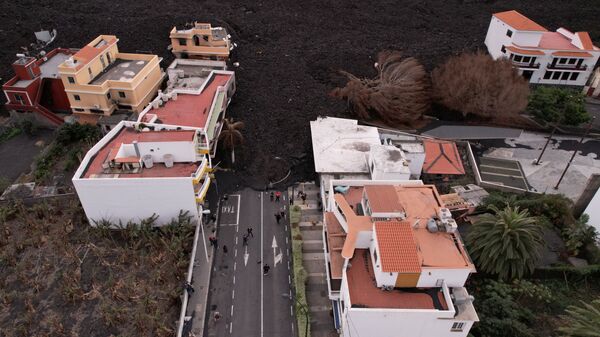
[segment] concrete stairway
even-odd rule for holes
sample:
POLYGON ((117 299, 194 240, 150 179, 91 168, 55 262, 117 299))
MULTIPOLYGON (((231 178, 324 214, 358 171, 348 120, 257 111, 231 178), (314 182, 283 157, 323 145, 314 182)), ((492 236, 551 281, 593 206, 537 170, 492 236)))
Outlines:
POLYGON ((300 228, 303 239, 303 264, 308 276, 306 289, 308 305, 310 309, 311 321, 311 336, 316 337, 323 337, 338 336, 333 327, 333 320, 331 312, 331 302, 328 297, 324 252, 323 251, 323 225, 322 221, 323 217, 322 212, 318 209, 319 189, 314 183, 300 183, 295 186, 294 205, 298 205, 302 208, 300 228), (303 191, 307 196, 305 203, 297 195, 298 191, 303 191))

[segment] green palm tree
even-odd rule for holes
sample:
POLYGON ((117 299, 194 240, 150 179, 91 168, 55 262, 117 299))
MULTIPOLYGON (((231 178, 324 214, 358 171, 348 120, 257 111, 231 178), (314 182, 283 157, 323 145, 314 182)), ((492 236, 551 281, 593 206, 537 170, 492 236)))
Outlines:
POLYGON ((521 210, 517 207, 507 206, 501 210, 492 204, 489 208, 495 213, 493 214, 488 213, 481 216, 472 227, 467 237, 470 252, 480 269, 487 273, 496 275, 502 280, 521 278, 524 274, 533 272, 536 263, 540 256, 540 250, 543 245, 543 234, 541 225, 537 223, 536 218, 529 216, 528 210, 521 210))
POLYGON ((240 121, 234 122, 232 118, 226 118, 221 132, 219 136, 219 139, 227 149, 231 150, 232 162, 233 164, 235 161, 235 155, 234 150, 235 146, 241 144, 243 141, 243 136, 240 130, 244 128, 244 123, 240 121))
POLYGON ((582 306, 580 307, 572 305, 565 310, 567 314, 560 317, 566 321, 565 326, 559 327, 559 331, 563 333, 565 336, 576 337, 600 337, 600 298, 588 303, 581 301, 582 306))

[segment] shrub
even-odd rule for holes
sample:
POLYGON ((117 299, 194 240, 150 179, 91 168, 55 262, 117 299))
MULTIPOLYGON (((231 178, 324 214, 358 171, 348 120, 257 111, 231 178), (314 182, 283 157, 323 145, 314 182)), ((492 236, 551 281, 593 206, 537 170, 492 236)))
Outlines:
POLYGON ((489 56, 481 52, 475 53, 465 53, 451 58, 432 72, 432 96, 435 101, 453 110, 460 111, 465 117, 469 114, 484 118, 494 118, 510 116, 514 116, 524 111, 527 105, 527 99, 529 92, 527 81, 516 71, 508 60, 494 60, 489 56))
POLYGON ((380 119, 386 123, 395 124, 409 123, 418 119, 429 109, 430 103, 429 88, 427 74, 423 66, 415 58, 403 58, 401 53, 397 51, 383 51, 378 54, 378 60, 376 64, 378 75, 373 79, 361 79, 347 72, 342 72, 349 80, 345 87, 335 89, 331 92, 332 96, 345 99, 352 104, 353 110, 360 119, 380 119))
POLYGON ((566 324, 565 326, 559 327, 559 331, 563 333, 565 336, 582 337, 586 336, 591 337, 595 336, 600 337, 600 299, 596 299, 589 303, 581 301, 581 306, 570 306, 565 310, 567 314, 560 317, 565 320, 566 324))
POLYGON ((553 86, 552 87, 542 86, 533 91, 529 98, 529 102, 527 108, 528 112, 534 116, 547 122, 555 124, 578 125, 590 120, 590 116, 585 108, 585 97, 582 92, 553 86))

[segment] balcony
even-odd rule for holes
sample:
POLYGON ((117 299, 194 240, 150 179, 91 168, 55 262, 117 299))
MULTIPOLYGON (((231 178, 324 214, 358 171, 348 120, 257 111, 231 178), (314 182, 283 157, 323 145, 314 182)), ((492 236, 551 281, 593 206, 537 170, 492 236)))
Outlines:
POLYGON ((513 65, 516 67, 524 69, 539 69, 540 67, 540 63, 534 63, 526 62, 528 63, 512 61, 513 65))
POLYGON ((587 66, 586 64, 580 64, 582 65, 574 64, 548 64, 547 67, 548 70, 561 70, 582 71, 586 71, 588 67, 587 66))
POLYGON ((203 203, 210 185, 211 181, 210 177, 206 176, 202 184, 198 190, 197 189, 195 196, 197 204, 198 203, 203 203))
POLYGON ((207 173, 211 170, 211 169, 208 164, 208 160, 204 157, 201 164, 196 171, 192 174, 193 180, 193 182, 195 185, 199 183, 205 175, 207 173))

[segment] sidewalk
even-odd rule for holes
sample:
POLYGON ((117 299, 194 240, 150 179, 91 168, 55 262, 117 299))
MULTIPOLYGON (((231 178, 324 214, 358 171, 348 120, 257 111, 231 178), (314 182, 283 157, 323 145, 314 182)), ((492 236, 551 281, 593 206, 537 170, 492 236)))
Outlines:
POLYGON ((186 316, 192 316, 192 326, 191 331, 195 336, 200 337, 204 336, 204 327, 210 282, 214 252, 213 247, 208 244, 208 237, 212 235, 212 231, 216 229, 216 222, 211 222, 211 225, 204 225, 204 238, 200 232, 193 271, 192 285, 195 289, 188 301, 186 316), (207 250, 208 254, 208 262, 206 256, 207 250), (204 245, 203 242, 206 244, 206 251, 204 245))

